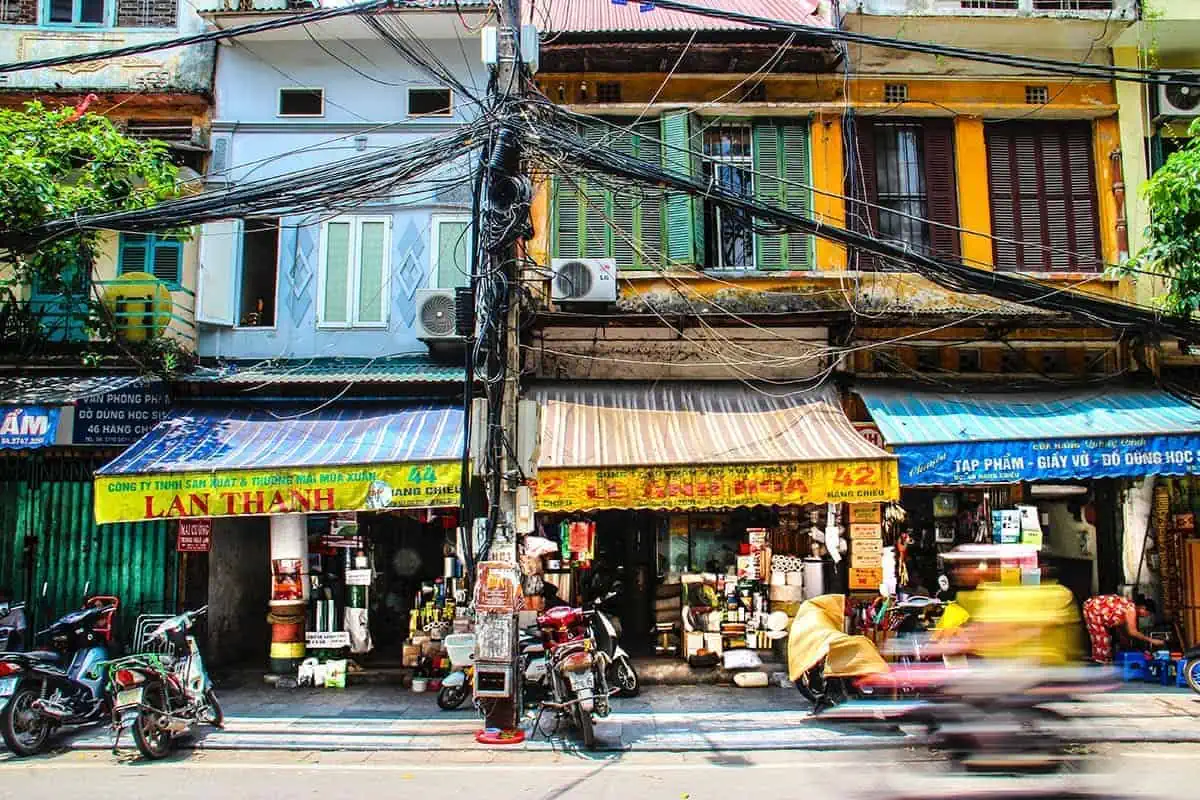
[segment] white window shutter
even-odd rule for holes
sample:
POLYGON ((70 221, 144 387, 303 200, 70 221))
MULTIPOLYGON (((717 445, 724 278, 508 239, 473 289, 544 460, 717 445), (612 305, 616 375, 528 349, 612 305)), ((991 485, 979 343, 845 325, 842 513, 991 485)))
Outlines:
POLYGON ((201 322, 217 325, 233 326, 236 320, 236 308, 235 297, 237 261, 241 238, 241 222, 237 220, 223 220, 202 225, 200 237, 200 257, 197 294, 197 319, 201 322))

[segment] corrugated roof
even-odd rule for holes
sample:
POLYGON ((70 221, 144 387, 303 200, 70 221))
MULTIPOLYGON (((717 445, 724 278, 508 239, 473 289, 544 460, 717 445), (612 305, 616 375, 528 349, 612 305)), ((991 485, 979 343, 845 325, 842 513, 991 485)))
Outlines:
MULTIPOLYGON (((659 8, 643 11, 638 0, 632 0, 624 5, 617 5, 608 0, 549 0, 543 4, 533 5, 530 11, 533 21, 545 33, 591 33, 720 31, 765 29, 743 23, 659 8)), ((829 27, 832 21, 824 15, 816 0, 690 0, 693 4, 714 9, 789 21, 821 27, 829 27)))
POLYGON ((380 464, 455 460, 461 457, 463 438, 463 411, 461 407, 423 405, 400 408, 376 409, 328 409, 312 413, 296 410, 185 410, 174 412, 111 463, 96 471, 98 475, 117 475, 380 464))
POLYGON ((323 358, 284 360, 227 365, 219 368, 201 368, 186 379, 196 382, 236 385, 382 383, 462 383, 465 377, 463 367, 436 362, 421 355, 373 359, 323 358))
POLYGON ((70 405, 81 399, 125 389, 133 385, 142 383, 143 377, 136 375, 84 375, 23 373, 0 375, 0 405, 70 405))
POLYGON ((890 387, 856 388, 889 446, 962 442, 1005 441, 1185 434, 1200 433, 1200 408, 1160 390, 1114 389, 1108 388, 1082 392, 1026 392, 1018 394, 986 393, 959 394, 916 391, 890 387))
POLYGON ((538 388, 531 393, 542 405, 539 468, 562 468, 732 464, 889 459, 893 457, 865 440, 847 419, 833 390, 828 388, 780 396, 771 396, 769 386, 760 391, 742 384, 686 384, 599 383, 538 388))

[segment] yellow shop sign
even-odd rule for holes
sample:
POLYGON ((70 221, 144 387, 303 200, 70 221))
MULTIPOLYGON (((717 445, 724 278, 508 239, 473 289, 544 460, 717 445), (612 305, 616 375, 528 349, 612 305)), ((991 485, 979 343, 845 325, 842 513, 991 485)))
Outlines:
POLYGON ((380 510, 395 508, 455 507, 459 502, 461 468, 458 462, 437 463, 306 467, 284 469, 223 471, 211 473, 174 473, 97 477, 95 481, 95 513, 97 524, 170 518, 252 516, 291 513, 380 510))
POLYGON ((601 469, 544 469, 539 471, 537 485, 537 510, 545 512, 564 512, 609 509, 698 509, 835 502, 875 502, 895 500, 899 497, 898 473, 895 460, 853 462, 798 462, 794 463, 601 469))

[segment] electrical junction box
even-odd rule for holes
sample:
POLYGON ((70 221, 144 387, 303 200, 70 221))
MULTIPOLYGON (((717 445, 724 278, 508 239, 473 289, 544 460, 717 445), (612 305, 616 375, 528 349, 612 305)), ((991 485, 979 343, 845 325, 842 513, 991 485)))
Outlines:
POLYGON ((498 698, 505 698, 512 696, 513 682, 513 672, 511 664, 481 662, 477 661, 475 665, 474 686, 474 692, 477 697, 498 698))

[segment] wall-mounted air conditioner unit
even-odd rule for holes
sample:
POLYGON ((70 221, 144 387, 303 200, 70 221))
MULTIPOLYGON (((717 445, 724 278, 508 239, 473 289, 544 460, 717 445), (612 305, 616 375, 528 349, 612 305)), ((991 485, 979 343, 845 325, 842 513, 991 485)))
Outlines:
POLYGON ((1200 72, 1176 72, 1167 77, 1171 80, 1183 81, 1186 83, 1173 83, 1159 87, 1159 114, 1163 116, 1184 117, 1195 117, 1200 116, 1200 72))
POLYGON ((416 322, 418 338, 427 341, 438 341, 455 340, 459 338, 456 333, 455 289, 421 289, 416 292, 415 302, 417 307, 416 322))
POLYGON ((556 258, 552 260, 551 299, 556 302, 577 303, 608 303, 615 302, 617 298, 617 267, 612 259, 585 258, 556 258))

